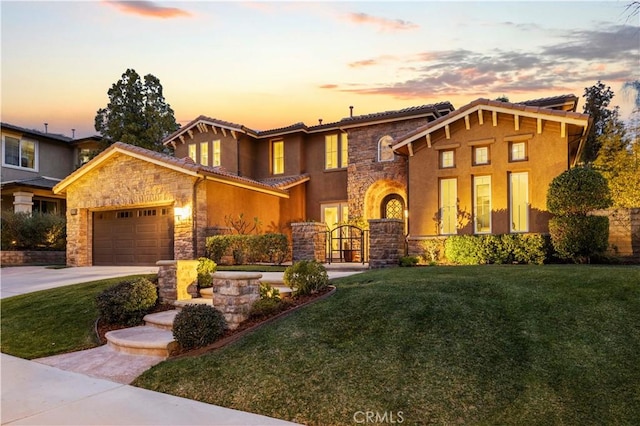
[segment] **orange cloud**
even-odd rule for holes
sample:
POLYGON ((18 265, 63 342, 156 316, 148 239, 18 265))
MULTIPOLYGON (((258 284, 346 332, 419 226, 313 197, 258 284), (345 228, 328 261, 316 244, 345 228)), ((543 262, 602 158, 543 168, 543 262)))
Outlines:
POLYGON ((165 19, 192 15, 188 12, 177 8, 160 6, 151 1, 145 0, 124 1, 120 0, 104 0, 105 3, 115 7, 125 13, 134 14, 148 17, 165 19))
POLYGON ((346 19, 357 24, 370 24, 378 26, 381 31, 389 31, 410 30, 419 28, 419 25, 411 22, 398 19, 390 19, 369 15, 365 13, 350 13, 346 15, 346 19))

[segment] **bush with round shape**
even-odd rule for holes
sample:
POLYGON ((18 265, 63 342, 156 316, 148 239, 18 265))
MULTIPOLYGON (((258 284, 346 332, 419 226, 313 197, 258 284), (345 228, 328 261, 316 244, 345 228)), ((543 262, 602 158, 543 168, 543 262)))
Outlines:
POLYGON ((212 343, 222 337, 227 328, 227 323, 222 313, 211 306, 202 304, 187 305, 176 315, 173 325, 173 335, 177 343, 184 349, 189 350, 203 347, 212 343))
POLYGON ((158 298, 158 294, 156 285, 146 278, 138 278, 133 280, 123 281, 105 290, 98 295, 96 299, 97 308, 102 319, 109 324, 116 324, 130 326, 142 323, 143 317, 156 305, 158 298))
POLYGON ((317 261, 301 260, 290 266, 285 269, 283 280, 285 285, 291 288, 294 295, 308 295, 324 289, 329 285, 329 278, 325 267, 317 261))
POLYGON ((594 210, 608 208, 611 204, 610 192, 605 178, 595 169, 588 167, 577 167, 566 171, 553 179, 548 189, 547 196, 547 209, 555 215, 585 215, 594 210))
POLYGON ((608 248, 609 225, 609 219, 605 216, 558 216, 551 219, 549 223, 549 228, 553 246, 558 256, 562 259, 567 259, 577 263, 581 263, 590 262, 591 257, 598 255, 604 252, 608 248))

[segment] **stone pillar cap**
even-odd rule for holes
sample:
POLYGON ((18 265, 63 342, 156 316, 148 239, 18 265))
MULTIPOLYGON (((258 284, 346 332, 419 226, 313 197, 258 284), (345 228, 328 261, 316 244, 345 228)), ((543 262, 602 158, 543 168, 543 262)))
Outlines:
POLYGON ((263 277, 262 273, 258 273, 238 271, 236 272, 232 271, 216 272, 211 276, 216 279, 259 279, 263 277))

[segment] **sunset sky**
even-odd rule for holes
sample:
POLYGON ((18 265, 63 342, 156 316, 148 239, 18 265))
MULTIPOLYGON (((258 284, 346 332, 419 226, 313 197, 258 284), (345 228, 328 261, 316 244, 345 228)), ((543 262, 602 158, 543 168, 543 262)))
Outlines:
POLYGON ((96 111, 108 104, 107 91, 128 68, 158 77, 180 125, 202 114, 262 131, 302 121, 309 125, 337 120, 348 115, 351 104, 356 115, 448 101, 458 108, 479 97, 494 99, 505 94, 512 102, 571 93, 583 98, 584 89, 601 80, 615 91, 614 104, 622 106, 623 118, 631 112, 631 101, 620 91, 623 82, 640 79, 640 19, 624 11, 628 0, 600 2, 514 2, 492 1, 458 2, 333 2, 101 1, 4 1, 0 1, 1 25, 1 121, 42 131, 46 121, 50 132, 82 137, 92 135, 96 111))

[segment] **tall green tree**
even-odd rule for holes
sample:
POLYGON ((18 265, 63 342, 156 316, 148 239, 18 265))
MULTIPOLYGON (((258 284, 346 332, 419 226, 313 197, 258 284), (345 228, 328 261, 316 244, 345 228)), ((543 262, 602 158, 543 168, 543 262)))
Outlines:
POLYGON ((179 128, 172 109, 165 99, 163 93, 163 88, 159 79, 151 74, 147 75, 142 79, 134 69, 127 69, 119 81, 113 84, 108 92, 109 102, 106 107, 98 110, 95 119, 95 129, 102 134, 105 140, 105 147, 117 141, 134 145, 160 152, 166 151, 162 143, 162 139, 179 128))
POLYGON ((597 158, 600 148, 600 144, 599 137, 603 134, 608 121, 613 114, 613 110, 607 108, 615 94, 610 88, 600 81, 593 86, 586 88, 583 96, 585 99, 585 104, 583 108, 583 112, 590 115, 593 120, 593 124, 587 137, 581 160, 587 164, 591 163, 597 158))

